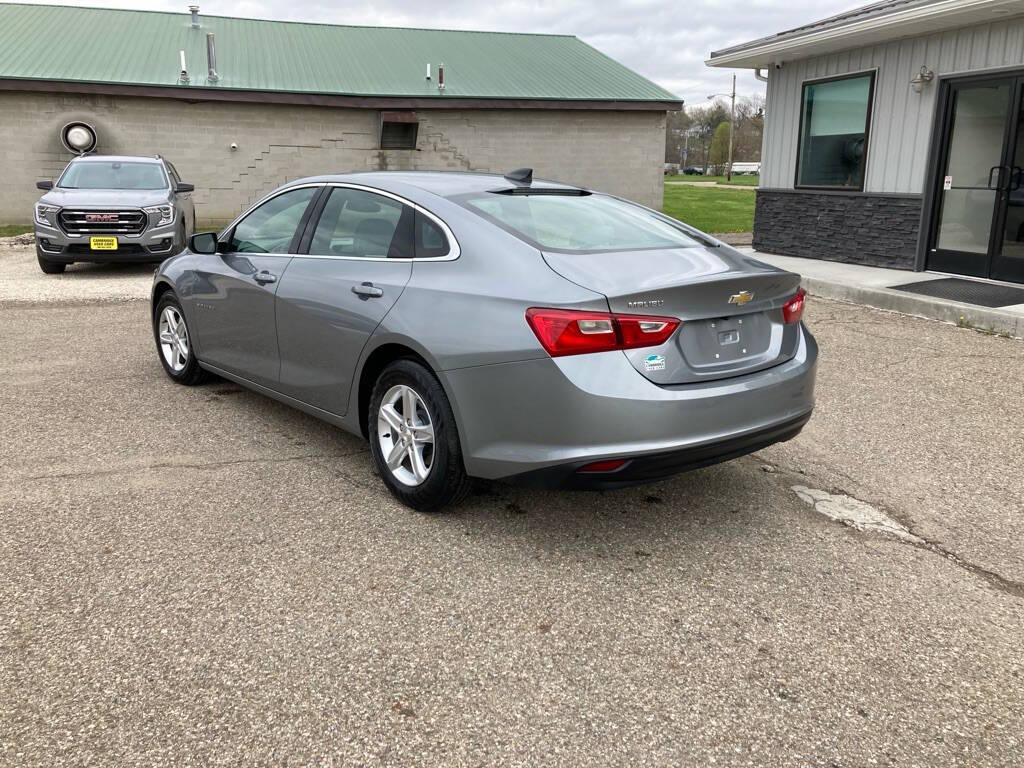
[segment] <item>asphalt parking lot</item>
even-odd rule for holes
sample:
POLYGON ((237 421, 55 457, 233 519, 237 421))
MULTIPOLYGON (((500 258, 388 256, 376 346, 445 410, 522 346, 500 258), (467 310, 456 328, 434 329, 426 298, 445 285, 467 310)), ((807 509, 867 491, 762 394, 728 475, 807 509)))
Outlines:
POLYGON ((151 268, 80 268, 58 277, 19 275, 29 249, 0 247, 0 742, 0 764, 9 765, 880 765, 1016 765, 1024 748, 1024 344, 932 322, 811 298, 806 318, 822 349, 816 416, 797 439, 754 455, 645 487, 604 494, 538 492, 490 485, 450 514, 423 516, 396 505, 374 474, 363 442, 228 382, 187 389, 168 382, 155 357, 144 296, 151 268), (81 285, 103 279, 112 285, 83 297, 81 285))

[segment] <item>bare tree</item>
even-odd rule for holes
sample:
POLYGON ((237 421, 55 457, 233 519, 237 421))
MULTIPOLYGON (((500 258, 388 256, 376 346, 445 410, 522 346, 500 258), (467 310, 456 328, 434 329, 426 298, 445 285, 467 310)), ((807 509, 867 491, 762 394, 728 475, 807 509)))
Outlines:
POLYGON ((692 122, 685 108, 675 112, 668 112, 666 123, 666 139, 665 162, 682 164, 684 160, 683 155, 686 144, 685 137, 686 133, 690 128, 692 122))
MULTIPOLYGON (((715 162, 711 159, 712 145, 716 130, 723 122, 728 123, 728 106, 719 99, 706 105, 691 107, 668 114, 667 121, 665 161, 688 166, 701 166, 705 171, 715 162), (683 149, 688 146, 688 157, 683 158, 683 149), (687 143, 686 136, 687 132, 691 133, 687 143)), ((734 141, 734 162, 751 162, 760 160, 760 156, 764 117, 764 98, 759 95, 736 98, 736 123, 734 141)))

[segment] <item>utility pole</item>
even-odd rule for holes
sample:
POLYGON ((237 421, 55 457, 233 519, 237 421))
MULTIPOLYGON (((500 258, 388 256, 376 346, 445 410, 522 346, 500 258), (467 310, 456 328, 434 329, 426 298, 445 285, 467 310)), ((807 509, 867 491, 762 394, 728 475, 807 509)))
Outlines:
POLYGON ((728 161, 726 173, 727 181, 731 181, 731 174, 733 158, 733 149, 735 126, 735 110, 736 88, 736 76, 734 72, 732 79, 732 89, 730 94, 712 94, 708 96, 709 101, 713 99, 717 96, 729 96, 731 100, 729 130, 728 161))
POLYGON ((735 110, 736 88, 736 76, 734 72, 732 79, 731 103, 730 116, 730 127, 728 153, 727 178, 727 182, 731 182, 731 175, 733 159, 733 148, 735 125, 735 110))

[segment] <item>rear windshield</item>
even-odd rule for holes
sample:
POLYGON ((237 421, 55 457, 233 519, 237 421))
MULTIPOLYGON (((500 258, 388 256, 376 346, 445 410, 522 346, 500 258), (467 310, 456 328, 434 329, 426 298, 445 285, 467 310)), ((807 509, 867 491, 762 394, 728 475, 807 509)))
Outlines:
POLYGON ((491 193, 467 195, 459 200, 469 209, 493 221, 513 234, 544 250, 575 252, 623 251, 654 248, 691 247, 698 243, 684 231, 641 207, 603 195, 510 195, 491 193))
POLYGON ((104 161, 73 162, 67 169, 58 183, 58 187, 72 189, 154 190, 167 188, 168 184, 161 166, 155 163, 104 161))

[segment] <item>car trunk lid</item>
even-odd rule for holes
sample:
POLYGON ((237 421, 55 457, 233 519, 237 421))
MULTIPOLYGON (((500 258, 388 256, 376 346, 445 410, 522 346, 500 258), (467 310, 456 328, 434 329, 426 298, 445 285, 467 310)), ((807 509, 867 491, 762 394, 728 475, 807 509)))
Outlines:
POLYGON ((795 355, 798 338, 798 324, 786 325, 781 307, 799 290, 799 276, 764 264, 727 246, 698 246, 616 252, 583 253, 543 252, 544 259, 553 270, 577 284, 605 295, 613 313, 676 317, 683 322, 678 331, 663 345, 623 351, 640 374, 659 384, 679 384, 737 376, 780 364, 795 355))

